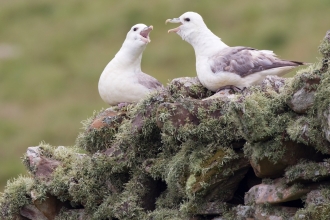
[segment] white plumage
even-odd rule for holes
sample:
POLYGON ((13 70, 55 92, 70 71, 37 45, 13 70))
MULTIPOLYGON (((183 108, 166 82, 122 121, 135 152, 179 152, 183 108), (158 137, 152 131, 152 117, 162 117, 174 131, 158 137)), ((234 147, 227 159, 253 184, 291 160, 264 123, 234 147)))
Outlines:
POLYGON ((149 34, 153 27, 142 24, 136 24, 130 29, 122 46, 113 59, 108 64, 103 71, 100 77, 98 86, 99 94, 104 101, 110 105, 114 105, 122 103, 132 103, 137 102, 151 92, 160 88, 162 88, 162 84, 157 80, 151 76, 146 74, 141 71, 141 61, 143 52, 150 40, 149 34))
POLYGON ((305 65, 301 62, 284 60, 277 58, 273 52, 268 50, 259 50, 247 47, 230 47, 221 41, 221 39, 214 34, 208 29, 200 15, 194 12, 186 12, 178 18, 168 19, 165 22, 176 23, 181 23, 179 27, 167 31, 176 33, 193 46, 196 58, 196 70, 198 78, 203 85, 210 90, 217 91, 226 86, 234 86, 242 89, 242 88, 258 84, 268 75, 276 75, 281 76, 287 73, 299 65, 305 65))

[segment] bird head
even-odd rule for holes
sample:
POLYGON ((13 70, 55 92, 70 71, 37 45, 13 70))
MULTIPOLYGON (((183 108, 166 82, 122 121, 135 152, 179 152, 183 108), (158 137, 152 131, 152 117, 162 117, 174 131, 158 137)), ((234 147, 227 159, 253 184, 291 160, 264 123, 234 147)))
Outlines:
POLYGON ((148 26, 144 24, 137 24, 133 26, 127 34, 126 39, 126 41, 128 41, 132 44, 134 44, 138 46, 144 46, 149 43, 151 42, 149 35, 151 31, 152 29, 153 31, 153 26, 148 26))
POLYGON ((167 18, 166 23, 177 23, 182 24, 178 27, 173 29, 168 30, 168 33, 174 32, 181 36, 183 40, 185 40, 189 41, 189 38, 193 37, 192 35, 197 32, 199 32, 199 30, 207 28, 203 20, 203 19, 198 13, 194 12, 187 12, 183 14, 178 18, 168 19, 167 18))

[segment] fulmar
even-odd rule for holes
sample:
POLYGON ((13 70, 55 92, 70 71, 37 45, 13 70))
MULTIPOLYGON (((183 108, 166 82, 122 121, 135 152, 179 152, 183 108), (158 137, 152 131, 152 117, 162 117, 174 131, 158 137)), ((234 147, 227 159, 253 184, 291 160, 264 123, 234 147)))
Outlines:
POLYGON ((138 102, 151 92, 159 89, 163 87, 161 83, 153 77, 141 71, 141 61, 143 52, 150 41, 149 33, 153 30, 153 26, 147 26, 144 24, 136 24, 130 29, 122 46, 113 59, 107 64, 100 77, 98 85, 99 94, 104 101, 110 105, 119 105, 138 102))
POLYGON ((273 75, 282 76, 298 66, 306 64, 302 62, 285 60, 278 58, 271 50, 260 50, 249 47, 239 46, 231 47, 222 42, 220 38, 213 33, 208 28, 199 14, 194 12, 186 12, 178 18, 167 19, 165 23, 181 23, 179 27, 167 31, 176 33, 193 46, 196 58, 196 70, 198 78, 204 87, 215 92, 227 87, 235 87, 240 89, 259 84, 268 75, 273 75))

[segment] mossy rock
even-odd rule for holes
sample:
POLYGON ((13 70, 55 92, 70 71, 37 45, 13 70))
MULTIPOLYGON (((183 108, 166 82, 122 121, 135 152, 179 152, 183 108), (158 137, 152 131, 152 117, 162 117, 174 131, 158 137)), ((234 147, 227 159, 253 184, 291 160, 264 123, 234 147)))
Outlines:
MULTIPOLYGON (((307 175, 305 179, 289 173, 303 168, 306 164, 319 162, 330 154, 329 130, 330 94, 330 72, 328 63, 330 54, 329 36, 320 44, 320 51, 323 56, 322 61, 303 69, 293 79, 285 79, 277 77, 267 77, 260 86, 252 86, 239 93, 232 92, 225 90, 215 94, 204 88, 196 78, 183 78, 174 80, 163 90, 152 93, 136 104, 128 105, 121 109, 114 107, 99 112, 84 122, 84 131, 77 137, 76 148, 54 147, 44 144, 40 144, 38 156, 34 158, 27 155, 22 159, 32 176, 10 181, 0 199, 0 214, 2 219, 19 218, 22 209, 42 209, 42 206, 34 206, 33 201, 47 201, 47 198, 55 198, 63 206, 57 219, 83 218, 90 219, 189 219, 194 217, 198 219, 210 219, 220 215, 234 219, 233 211, 237 205, 232 199, 234 195, 242 197, 244 190, 240 192, 236 190, 242 182, 251 164, 264 163, 262 170, 266 166, 275 166, 276 173, 267 174, 262 177, 283 176, 285 167, 294 166, 287 170, 287 174, 294 185, 287 186, 289 196, 282 193, 287 201, 305 196, 307 192, 316 189, 320 190, 321 184, 314 181, 316 177, 307 175), (307 180, 312 182, 310 186, 301 185, 307 180), (312 160, 308 163, 301 163, 300 159, 312 160), (305 105, 296 108, 302 99, 305 105), (300 190, 298 194, 293 194, 291 190, 300 190)), ((296 216, 310 216, 321 219, 328 214, 328 201, 316 206, 312 204, 297 212, 296 216)), ((280 199, 282 192, 278 192, 275 199, 280 199)), ((322 172, 323 181, 329 177, 322 172)), ((256 203, 256 199, 250 199, 252 204, 256 203)), ((248 186, 253 188, 259 182, 248 186)), ((257 209, 252 207, 256 215, 257 209)))
POLYGON ((248 160, 244 158, 243 154, 236 154, 232 151, 227 149, 221 149, 216 152, 210 157, 203 161, 200 165, 200 171, 196 171, 191 174, 187 180, 186 185, 186 194, 191 197, 198 196, 201 200, 206 201, 215 201, 213 200, 227 201, 231 200, 235 192, 240 181, 242 180, 250 166, 248 160))

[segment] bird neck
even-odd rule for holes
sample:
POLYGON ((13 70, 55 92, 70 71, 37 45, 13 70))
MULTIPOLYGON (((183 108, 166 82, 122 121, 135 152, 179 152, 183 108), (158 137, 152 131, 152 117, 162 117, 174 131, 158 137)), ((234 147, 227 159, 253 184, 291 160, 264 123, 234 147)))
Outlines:
POLYGON ((192 45, 195 51, 196 57, 201 56, 206 56, 208 57, 213 55, 219 51, 229 46, 227 45, 221 41, 221 39, 212 32, 206 27, 203 27, 187 36, 185 40, 192 45))
POLYGON ((113 60, 114 64, 119 67, 123 69, 129 69, 135 71, 141 71, 141 64, 142 56, 144 48, 133 48, 125 47, 125 45, 122 46, 122 47, 115 56, 115 57, 113 60))

